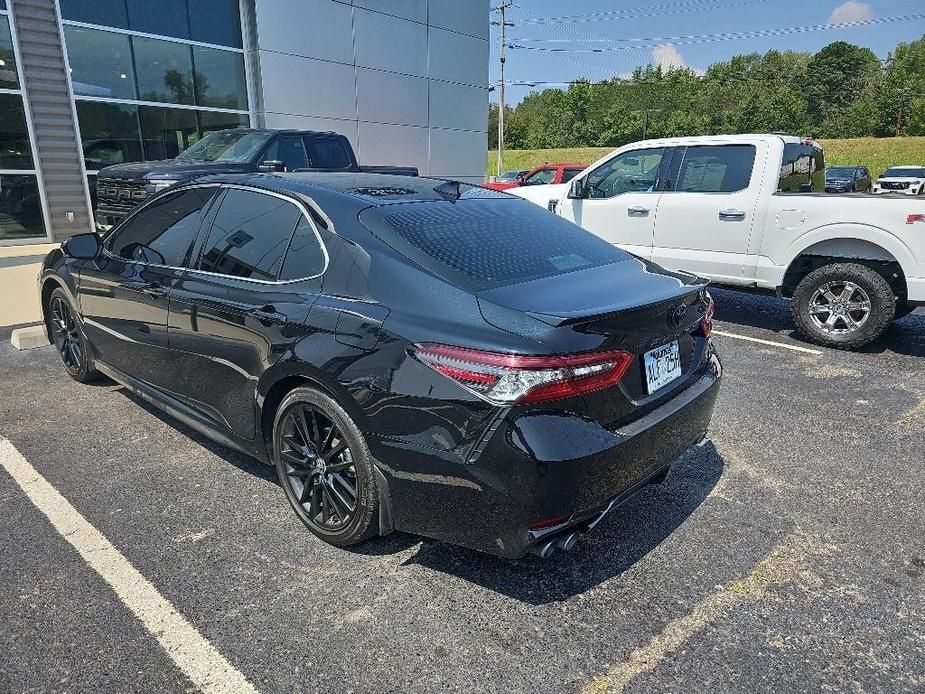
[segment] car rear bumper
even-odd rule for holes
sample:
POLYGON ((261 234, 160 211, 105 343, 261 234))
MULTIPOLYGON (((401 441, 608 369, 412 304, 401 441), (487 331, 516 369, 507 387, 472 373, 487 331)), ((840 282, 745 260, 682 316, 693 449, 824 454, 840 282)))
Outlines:
POLYGON ((719 389, 722 369, 718 358, 712 352, 690 385, 673 398, 641 418, 612 431, 577 413, 535 410, 516 415, 502 413, 491 423, 485 436, 464 459, 410 450, 408 446, 383 439, 370 444, 388 482, 392 518, 396 528, 511 558, 519 558, 538 547, 574 531, 587 529, 663 472, 689 448, 705 439, 719 389))

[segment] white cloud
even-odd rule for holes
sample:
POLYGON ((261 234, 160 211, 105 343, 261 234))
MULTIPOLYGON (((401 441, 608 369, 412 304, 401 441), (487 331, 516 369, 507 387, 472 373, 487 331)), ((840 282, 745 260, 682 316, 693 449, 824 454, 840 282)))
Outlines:
POLYGON ((871 5, 857 0, 847 0, 833 10, 828 20, 828 24, 838 24, 870 20, 873 16, 873 11, 871 5))
POLYGON ((672 44, 661 44, 652 49, 652 60, 654 64, 661 67, 665 71, 682 68, 689 68, 699 75, 704 74, 702 70, 689 66, 680 51, 672 44))

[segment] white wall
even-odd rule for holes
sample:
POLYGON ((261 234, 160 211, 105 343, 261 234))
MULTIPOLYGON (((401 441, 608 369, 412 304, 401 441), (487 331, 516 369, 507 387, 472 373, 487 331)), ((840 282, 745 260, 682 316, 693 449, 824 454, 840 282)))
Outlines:
POLYGON ((350 137, 362 164, 414 165, 425 175, 479 181, 484 177, 487 142, 487 93, 489 46, 489 0, 250 0, 247 8, 252 75, 257 121, 269 127, 332 130, 350 137))

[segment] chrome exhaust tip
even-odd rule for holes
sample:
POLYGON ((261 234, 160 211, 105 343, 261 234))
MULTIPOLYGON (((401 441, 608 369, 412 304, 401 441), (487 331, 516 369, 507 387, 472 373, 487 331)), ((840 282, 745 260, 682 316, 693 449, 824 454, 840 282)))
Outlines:
POLYGON ((566 533, 559 536, 556 541, 556 547, 561 550, 566 551, 571 550, 577 543, 580 535, 576 532, 572 532, 570 533, 566 533))
POLYGON ((531 551, 535 555, 543 559, 549 559, 555 551, 556 547, 556 539, 545 541, 534 546, 531 551))

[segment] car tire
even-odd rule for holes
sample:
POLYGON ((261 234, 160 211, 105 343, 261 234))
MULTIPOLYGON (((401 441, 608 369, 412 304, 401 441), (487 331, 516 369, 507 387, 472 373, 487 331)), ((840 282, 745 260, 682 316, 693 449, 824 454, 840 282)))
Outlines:
POLYGON ((46 316, 48 332, 66 371, 73 379, 81 383, 87 383, 97 379, 99 374, 94 367, 89 343, 84 333, 80 318, 68 295, 61 287, 54 289, 49 298, 46 316))
POLYGON ((896 316, 896 298, 891 287, 879 273, 863 265, 851 263, 834 263, 817 269, 810 273, 797 285, 792 302, 792 317, 801 334, 812 342, 826 347, 849 350, 861 348, 881 336, 896 316))
POLYGON ((315 388, 301 387, 290 392, 280 404, 273 426, 273 457, 279 481, 294 512, 312 533, 329 544, 341 547, 353 545, 368 539, 378 531, 379 499, 372 458, 364 437, 349 415, 333 398, 315 388))

